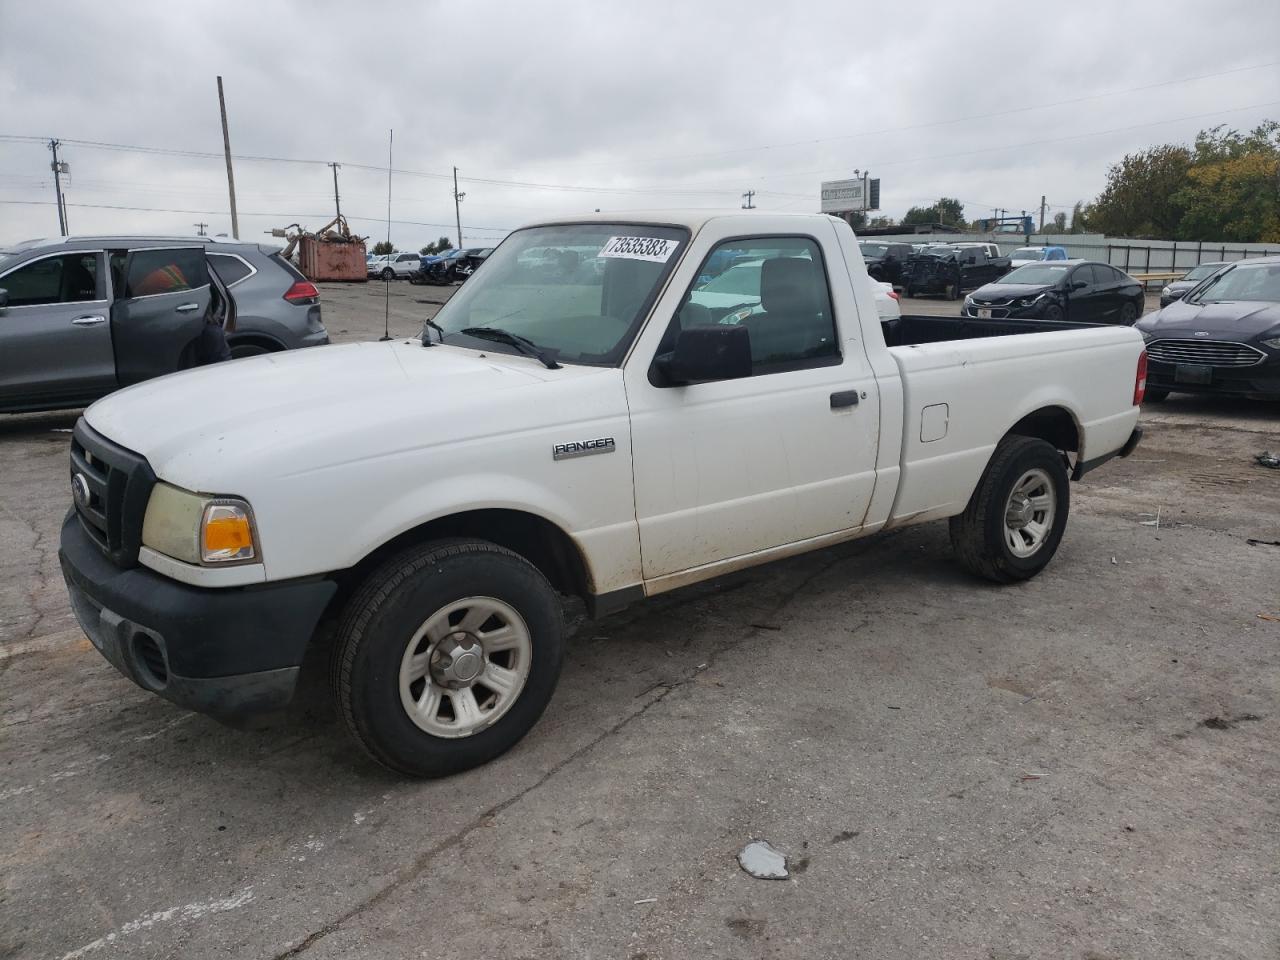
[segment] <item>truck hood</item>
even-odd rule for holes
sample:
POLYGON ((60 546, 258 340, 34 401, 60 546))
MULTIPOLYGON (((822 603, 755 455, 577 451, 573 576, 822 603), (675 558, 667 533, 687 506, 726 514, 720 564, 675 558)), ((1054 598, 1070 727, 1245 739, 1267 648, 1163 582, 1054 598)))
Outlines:
POLYGON ((1180 300, 1137 322, 1138 329, 1148 333, 1169 334, 1203 332, 1216 339, 1246 340, 1280 326, 1280 303, 1260 301, 1229 301, 1201 304, 1193 304, 1180 300))
POLYGON ((422 347, 416 340, 319 347, 238 360, 162 377, 117 392, 92 405, 84 415, 90 426, 111 440, 144 456, 161 479, 202 492, 218 492, 230 467, 233 481, 251 470, 280 474, 289 472, 289 449, 307 446, 310 465, 324 466, 315 459, 316 438, 323 433, 332 443, 331 462, 345 461, 362 448, 373 426, 395 429, 397 422, 404 425, 404 436, 434 444, 494 430, 490 411, 524 403, 512 394, 609 372, 604 368, 566 365, 549 371, 530 358, 448 346, 422 347))

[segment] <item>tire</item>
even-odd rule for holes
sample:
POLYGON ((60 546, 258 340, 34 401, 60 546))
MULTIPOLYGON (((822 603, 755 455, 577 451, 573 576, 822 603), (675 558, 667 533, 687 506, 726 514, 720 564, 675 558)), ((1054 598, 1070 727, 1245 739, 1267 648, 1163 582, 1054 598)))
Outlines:
POLYGON ((1061 322, 1065 317, 1063 309, 1059 306, 1055 304, 1051 304, 1044 310, 1044 320, 1052 322, 1061 322))
POLYGON ((1045 440, 1009 434, 999 443, 964 512, 950 519, 950 540, 960 562, 970 572, 1001 584, 1031 579, 1051 561, 1059 545, 1069 514, 1069 481, 1063 455, 1045 440), (1014 498, 1025 494, 1032 498, 1011 523, 1010 513, 1023 504, 1014 498), (1047 511, 1036 508, 1042 497, 1047 497, 1047 511), (1022 545, 1016 552, 1013 543, 1022 545), (1015 529, 1017 522, 1026 524, 1015 529))
POLYGON ((908 284, 904 289, 905 295, 909 300, 915 297, 915 289, 912 285, 908 284))
POLYGON ((1166 389, 1155 389, 1147 388, 1144 394, 1143 403, 1161 403, 1168 399, 1170 391, 1166 389))
POLYGON ((441 777, 481 765, 510 749, 534 726, 550 700, 560 673, 564 651, 564 627, 559 599, 541 572, 517 554, 483 540, 441 540, 408 549, 374 571, 347 604, 337 631, 330 677, 338 707, 353 738, 375 761, 399 773, 417 777, 441 777), (511 689, 505 702, 499 686, 486 687, 494 667, 500 667, 511 689), (441 665, 456 669, 465 663, 473 679, 440 676, 441 665), (488 643, 506 645, 491 651, 482 638, 502 634, 488 643))
POLYGON ((385 268, 380 275, 384 281, 390 281, 395 279, 395 272, 390 268, 385 268))
POLYGON ((246 357, 262 355, 273 352, 276 352, 271 349, 258 343, 241 343, 237 344, 232 344, 230 348, 232 359, 238 359, 246 357))
POLYGON ((1136 320, 1138 316, 1138 311, 1134 304, 1130 303, 1126 303, 1121 307, 1120 318, 1120 323, 1127 326, 1131 326, 1136 320))

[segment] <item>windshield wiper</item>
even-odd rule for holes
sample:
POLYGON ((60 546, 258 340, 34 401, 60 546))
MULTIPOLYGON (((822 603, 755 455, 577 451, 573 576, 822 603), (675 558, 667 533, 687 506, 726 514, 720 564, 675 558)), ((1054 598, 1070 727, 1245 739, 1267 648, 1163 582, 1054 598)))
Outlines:
POLYGON ((535 357, 548 369, 560 369, 562 365, 547 356, 545 352, 532 341, 524 337, 506 330, 490 326, 481 326, 464 328, 460 332, 465 335, 507 344, 516 348, 527 355, 535 357))
POLYGON ((436 345, 430 341, 429 329, 434 329, 437 333, 440 343, 443 343, 445 331, 436 323, 429 318, 424 321, 424 326, 421 338, 422 346, 427 347, 436 345))

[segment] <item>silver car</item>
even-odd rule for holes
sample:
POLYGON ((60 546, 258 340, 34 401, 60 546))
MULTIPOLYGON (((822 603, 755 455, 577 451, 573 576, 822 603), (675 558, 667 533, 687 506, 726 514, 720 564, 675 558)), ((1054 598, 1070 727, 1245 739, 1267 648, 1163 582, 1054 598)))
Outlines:
POLYGON ((211 284, 227 288, 236 306, 236 328, 228 337, 233 358, 329 343, 322 321, 318 289, 275 250, 248 243, 225 242, 214 238, 109 237, 101 236, 28 241, 0 254, 0 412, 58 409, 85 405, 119 388, 192 366, 211 297, 211 284))

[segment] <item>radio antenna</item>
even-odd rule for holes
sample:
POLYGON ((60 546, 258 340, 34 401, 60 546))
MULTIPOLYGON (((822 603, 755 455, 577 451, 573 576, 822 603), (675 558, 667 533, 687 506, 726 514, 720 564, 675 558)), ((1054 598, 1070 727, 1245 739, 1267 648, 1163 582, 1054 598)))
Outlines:
MULTIPOLYGON (((392 160, 394 137, 394 132, 392 128, 389 133, 387 211, 387 222, 386 245, 389 251, 391 247, 391 206, 392 184, 392 160)), ((384 303, 384 333, 379 342, 392 340, 389 332, 389 301, 391 277, 386 275, 384 270, 384 286, 385 290, 384 303)))

